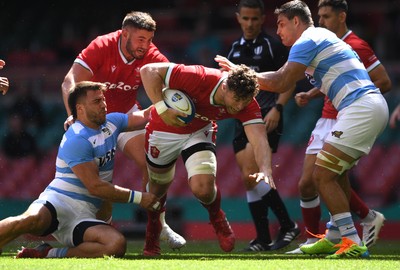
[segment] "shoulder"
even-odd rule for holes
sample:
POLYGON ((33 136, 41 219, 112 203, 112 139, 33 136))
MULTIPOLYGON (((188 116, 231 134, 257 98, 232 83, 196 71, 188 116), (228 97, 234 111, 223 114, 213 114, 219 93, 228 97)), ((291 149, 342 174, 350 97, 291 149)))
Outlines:
POLYGON ((155 62, 169 62, 168 58, 163 54, 160 51, 154 43, 152 43, 151 42, 150 47, 146 55, 145 60, 146 63, 155 62))
POLYGON ((128 119, 128 115, 124 113, 114 112, 112 113, 107 114, 106 119, 106 126, 107 124, 107 123, 111 123, 116 126, 120 128, 120 129, 124 129, 127 125, 128 119))
POLYGON ((118 44, 118 40, 121 34, 121 30, 120 30, 113 32, 103 35, 98 36, 93 40, 89 46, 94 46, 100 48, 106 48, 111 46, 112 45, 116 45, 118 44))
POLYGON ((354 49, 364 49, 366 48, 372 50, 372 49, 368 43, 364 40, 357 36, 354 32, 350 32, 343 40, 344 41, 348 44, 354 49))

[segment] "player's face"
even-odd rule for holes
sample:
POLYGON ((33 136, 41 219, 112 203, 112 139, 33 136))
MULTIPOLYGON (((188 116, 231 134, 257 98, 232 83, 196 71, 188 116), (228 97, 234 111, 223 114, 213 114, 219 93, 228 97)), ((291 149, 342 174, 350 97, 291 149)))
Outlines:
POLYGON ((106 119, 107 109, 107 107, 104 94, 101 90, 97 90, 95 91, 88 91, 87 93, 85 105, 85 107, 84 105, 86 117, 88 122, 96 126, 99 126, 105 123, 106 119))
POLYGON ((294 18, 290 20, 285 16, 281 14, 282 15, 278 15, 277 24, 277 33, 280 37, 283 44, 288 47, 293 45, 297 39, 297 33, 295 24, 295 20, 294 18))
POLYGON ((126 39, 126 43, 124 47, 124 54, 128 55, 124 55, 129 59, 127 60, 133 60, 133 58, 137 59, 141 59, 145 56, 149 49, 151 43, 154 37, 154 32, 141 29, 137 29, 133 27, 131 27, 127 29, 126 39))
POLYGON ((251 98, 247 100, 240 100, 236 97, 235 93, 227 88, 227 86, 225 86, 226 88, 224 95, 223 94, 224 105, 229 114, 236 114, 243 110, 243 109, 249 105, 252 100, 252 98, 251 98))
POLYGON ((340 15, 341 13, 333 11, 332 7, 326 6, 324 7, 319 8, 318 12, 319 18, 319 26, 322 27, 326 28, 331 31, 335 33, 337 33, 340 25, 340 20, 341 16, 340 15))
POLYGON ((260 9, 256 8, 254 8, 242 7, 239 12, 240 13, 236 13, 236 17, 238 22, 240 25, 245 39, 249 40, 252 39, 256 38, 261 31, 265 19, 265 15, 263 15, 260 9))

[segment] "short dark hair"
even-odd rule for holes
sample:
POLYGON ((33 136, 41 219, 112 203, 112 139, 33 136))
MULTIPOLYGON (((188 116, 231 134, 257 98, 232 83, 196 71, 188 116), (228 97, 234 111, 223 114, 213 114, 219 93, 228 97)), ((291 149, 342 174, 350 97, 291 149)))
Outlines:
POLYGON ((242 64, 234 66, 236 67, 230 70, 226 82, 229 90, 235 92, 235 97, 239 100, 248 100, 252 98, 258 94, 259 90, 259 86, 256 74, 256 72, 247 66, 242 64))
POLYGON ((284 4, 279 8, 275 8, 274 14, 279 15, 283 14, 282 15, 286 16, 289 20, 292 20, 295 16, 299 17, 301 21, 302 21, 308 25, 313 25, 313 22, 311 12, 307 4, 302 1, 298 0, 294 0, 284 4))
POLYGON ((319 0, 318 7, 318 8, 325 7, 327 6, 333 8, 331 9, 337 12, 342 12, 342 11, 346 13, 348 12, 348 5, 346 0, 319 0))
POLYGON ((88 91, 95 91, 100 90, 104 92, 107 88, 105 84, 96 82, 86 81, 82 81, 77 83, 76 82, 75 86, 70 89, 68 99, 68 105, 71 111, 73 118, 75 119, 77 118, 77 114, 76 105, 80 102, 83 97, 86 97, 88 91))
POLYGON ((124 28, 128 26, 130 26, 134 27, 138 29, 154 32, 156 31, 156 23, 149 13, 136 11, 132 11, 126 15, 124 19, 122 24, 122 28, 124 28))
POLYGON ((264 13, 265 5, 264 7, 264 2, 261 0, 241 0, 238 5, 238 12, 243 7, 249 8, 260 9, 262 14, 264 13))

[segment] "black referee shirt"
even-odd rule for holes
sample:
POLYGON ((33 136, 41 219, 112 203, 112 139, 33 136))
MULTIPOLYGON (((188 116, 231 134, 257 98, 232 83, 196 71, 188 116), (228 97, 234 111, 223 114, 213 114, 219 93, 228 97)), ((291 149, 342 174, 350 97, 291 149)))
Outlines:
MULTIPOLYGON (((287 61, 288 55, 288 49, 279 41, 266 33, 262 32, 255 40, 245 40, 243 37, 233 42, 229 53, 227 57, 229 60, 236 64, 245 64, 257 72, 274 71, 278 70, 287 61)), ((256 98, 259 104, 262 109, 270 108, 275 105, 278 94, 266 91, 261 91, 261 89, 256 98)))

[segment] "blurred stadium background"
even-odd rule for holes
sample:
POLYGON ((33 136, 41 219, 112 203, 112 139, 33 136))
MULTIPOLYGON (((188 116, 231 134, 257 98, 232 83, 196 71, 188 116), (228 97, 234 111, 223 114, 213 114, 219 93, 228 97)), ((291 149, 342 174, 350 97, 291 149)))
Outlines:
MULTIPOLYGON (((163 53, 173 62, 214 66, 213 57, 216 53, 226 55, 232 41, 240 36, 241 31, 235 19, 236 0, 202 1, 198 0, 130 1, 18 1, 0 1, 0 59, 4 59, 7 64, 0 74, 9 78, 11 87, 8 94, 0 97, 0 140, 8 131, 8 117, 14 103, 31 94, 39 101, 42 117, 39 124, 27 126, 39 145, 40 155, 21 158, 9 158, 0 147, 0 218, 20 213, 40 192, 54 176, 54 163, 58 145, 63 133, 63 123, 66 117, 60 86, 64 77, 78 53, 96 36, 119 29, 126 13, 132 10, 138 10, 150 12, 158 24, 154 42, 163 53), (197 26, 205 21, 206 28, 202 33, 197 26)), ((400 239, 400 235, 392 229, 400 222, 400 127, 392 130, 388 127, 378 140, 369 156, 363 158, 353 172, 353 185, 370 206, 383 212, 388 220, 381 237, 400 239)), ((352 30, 371 45, 389 73, 393 84, 391 92, 385 95, 391 110, 400 102, 400 0, 349 0, 350 12, 348 24, 352 30)), ((302 223, 298 199, 297 182, 300 176, 305 147, 310 133, 320 115, 322 100, 313 101, 307 108, 298 108, 292 99, 284 110, 285 123, 283 139, 273 162, 275 167, 274 174, 278 187, 294 219, 302 223)), ((245 193, 231 147, 233 126, 230 119, 220 122, 218 141, 218 183, 224 196, 223 207, 241 238, 250 239, 254 236, 245 198, 245 193)), ((206 238, 212 234, 210 226, 201 227, 208 222, 206 213, 192 196, 186 184, 186 174, 180 160, 175 180, 169 192, 169 223, 189 238, 206 238)), ((143 214, 133 205, 115 204, 114 220, 128 233, 143 232, 143 214)), ((140 171, 120 153, 118 152, 115 171, 115 184, 140 188, 140 171)), ((274 36, 276 27, 273 9, 286 1, 265 1, 267 18, 264 29, 274 36)), ((316 1, 305 1, 311 8, 317 25, 316 1)), ((141 89, 140 98, 144 105, 149 104, 141 89)), ((308 85, 299 85, 299 90, 308 90, 308 85)))

